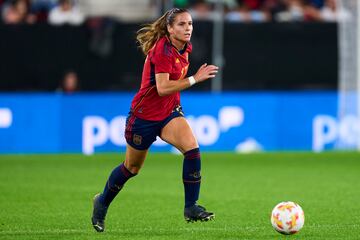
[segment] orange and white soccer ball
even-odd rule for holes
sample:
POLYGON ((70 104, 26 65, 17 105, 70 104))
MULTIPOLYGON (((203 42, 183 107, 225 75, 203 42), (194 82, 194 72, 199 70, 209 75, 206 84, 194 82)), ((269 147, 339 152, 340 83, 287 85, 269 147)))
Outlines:
POLYGON ((271 218, 271 222, 274 229, 279 232, 279 233, 288 235, 297 233, 303 227, 305 219, 304 213, 301 207, 297 204, 293 202, 289 201, 285 202, 282 202, 276 205, 272 211, 271 218))

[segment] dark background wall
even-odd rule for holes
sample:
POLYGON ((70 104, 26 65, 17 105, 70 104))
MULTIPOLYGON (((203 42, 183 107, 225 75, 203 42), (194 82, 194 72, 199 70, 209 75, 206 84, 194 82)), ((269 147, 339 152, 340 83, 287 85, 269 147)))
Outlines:
MULTIPOLYGON (((144 58, 135 41, 135 34, 140 25, 109 22, 102 28, 94 28, 87 25, 76 27, 65 26, 61 27, 55 27, 46 25, 20 26, 0 26, 0 91, 29 90, 39 90, 54 91, 58 86, 64 72, 71 69, 78 73, 81 81, 81 88, 88 91, 103 90, 136 90, 139 86, 144 58)), ((267 90, 320 89, 335 89, 337 85, 337 24, 311 23, 289 23, 243 24, 227 23, 225 27, 224 46, 224 90, 267 90)), ((188 73, 193 74, 203 62, 211 63, 212 24, 208 22, 197 22, 194 26, 194 34, 192 40, 194 52, 191 56, 191 67, 188 73)), ((210 90, 210 82, 195 86, 194 90, 210 90)))

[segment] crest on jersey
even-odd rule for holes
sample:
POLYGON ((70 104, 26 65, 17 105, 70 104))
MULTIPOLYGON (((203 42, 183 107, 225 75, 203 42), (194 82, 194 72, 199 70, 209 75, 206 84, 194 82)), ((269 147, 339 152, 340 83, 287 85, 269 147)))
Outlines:
POLYGON ((180 63, 179 57, 178 59, 177 57, 175 62, 177 63, 180 63))
POLYGON ((142 136, 135 134, 133 136, 133 143, 136 145, 141 145, 142 141, 142 136))

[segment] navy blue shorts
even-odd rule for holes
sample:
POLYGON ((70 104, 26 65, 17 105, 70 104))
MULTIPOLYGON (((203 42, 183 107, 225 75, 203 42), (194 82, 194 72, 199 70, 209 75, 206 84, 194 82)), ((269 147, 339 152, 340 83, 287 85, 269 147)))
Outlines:
POLYGON ((160 135, 162 128, 169 122, 173 119, 177 117, 184 117, 181 106, 177 106, 168 117, 161 121, 151 121, 140 119, 135 116, 130 112, 126 120, 125 137, 128 144, 134 148, 138 150, 145 150, 149 148, 154 141, 156 141, 156 137, 160 135))

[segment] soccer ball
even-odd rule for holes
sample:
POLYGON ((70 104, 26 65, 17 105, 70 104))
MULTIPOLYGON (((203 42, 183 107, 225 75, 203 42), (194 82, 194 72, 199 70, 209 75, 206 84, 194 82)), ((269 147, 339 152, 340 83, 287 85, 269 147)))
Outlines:
POLYGON ((272 211, 271 217, 271 221, 273 228, 277 231, 282 234, 288 235, 297 233, 303 227, 305 218, 304 213, 301 207, 297 204, 293 202, 289 201, 287 202, 282 202, 276 205, 272 211))

